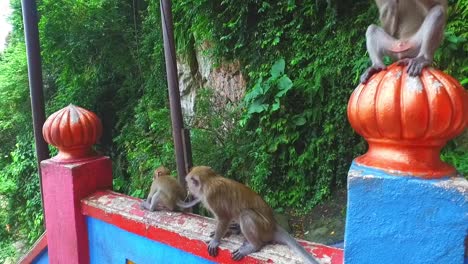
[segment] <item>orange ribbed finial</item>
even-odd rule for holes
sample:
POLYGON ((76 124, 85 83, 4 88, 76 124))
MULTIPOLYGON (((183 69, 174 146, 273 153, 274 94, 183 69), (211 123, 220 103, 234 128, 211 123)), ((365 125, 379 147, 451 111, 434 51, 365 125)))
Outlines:
POLYGON ((92 112, 80 107, 70 104, 70 105, 52 114, 45 122, 42 130, 45 141, 58 148, 59 152, 53 159, 60 162, 73 162, 88 158, 93 157, 95 154, 91 147, 95 144, 102 134, 102 125, 100 119, 92 112))
POLYGON ((447 141, 462 133, 468 124, 468 94, 458 81, 443 72, 433 68, 425 68, 420 76, 412 77, 406 73, 406 66, 400 66, 393 64, 386 69, 376 74, 365 84, 360 84, 354 91, 348 103, 348 118, 354 130, 365 138, 369 145, 369 149, 367 153, 359 157, 355 161, 360 164, 425 178, 438 178, 451 175, 456 171, 451 165, 445 163, 440 160, 440 151, 447 141))

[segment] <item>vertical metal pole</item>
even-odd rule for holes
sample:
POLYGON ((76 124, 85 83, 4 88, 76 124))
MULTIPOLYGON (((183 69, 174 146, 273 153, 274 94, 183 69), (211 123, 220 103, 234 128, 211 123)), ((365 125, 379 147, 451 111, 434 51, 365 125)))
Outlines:
POLYGON ((187 173, 186 168, 186 155, 184 154, 183 123, 180 99, 180 94, 178 81, 174 39, 172 14, 171 9, 171 0, 160 0, 161 17, 162 23, 166 69, 168 85, 172 127, 172 131, 175 149, 178 177, 180 183, 185 187, 185 182, 184 178, 187 173))
POLYGON ((42 186, 42 177, 40 163, 41 161, 49 158, 48 146, 43 137, 42 132, 42 127, 45 121, 45 112, 43 90, 43 85, 41 65, 41 59, 39 39, 37 10, 35 0, 22 0, 22 7, 24 30, 27 55, 28 69, 32 113, 36 151, 38 171, 39 173, 39 177, 41 196, 43 199, 42 186))
POLYGON ((183 142, 185 158, 185 168, 187 172, 189 172, 193 165, 192 162, 192 153, 190 137, 190 130, 184 128, 183 131, 183 142))

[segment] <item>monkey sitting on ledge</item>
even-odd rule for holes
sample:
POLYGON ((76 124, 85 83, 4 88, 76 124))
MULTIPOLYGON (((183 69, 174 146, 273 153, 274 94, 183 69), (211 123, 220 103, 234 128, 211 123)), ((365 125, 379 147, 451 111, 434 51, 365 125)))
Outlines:
MULTIPOLYGON (((173 211, 180 209, 184 212, 184 209, 190 208, 197 204, 200 201, 184 202, 186 192, 176 179, 171 176, 168 168, 161 166, 154 171, 153 180, 147 199, 141 203, 140 207, 152 212, 157 210, 159 208, 157 207, 173 211)), ((229 226, 229 229, 225 236, 230 236, 231 234, 240 235, 240 228, 238 224, 234 223, 229 226)), ((210 236, 214 237, 214 231, 210 236)))
POLYGON ((213 238, 208 245, 208 252, 210 256, 217 256, 220 241, 227 231, 231 221, 239 224, 241 232, 246 240, 241 247, 232 253, 233 260, 239 260, 251 253, 256 252, 262 248, 266 243, 277 242, 287 245, 296 252, 309 264, 318 264, 319 262, 302 247, 298 243, 295 239, 276 223, 273 216, 273 211, 269 205, 256 193, 248 187, 231 179, 228 179, 216 174, 210 167, 202 166, 194 167, 186 177, 187 186, 190 192, 196 199, 190 203, 194 204, 201 201, 206 208, 213 214, 216 220, 216 227, 213 238))
POLYGON ((141 208, 146 210, 153 211, 157 210, 157 206, 173 211, 177 209, 177 207, 182 208, 191 207, 191 203, 185 203, 183 202, 186 196, 186 192, 182 186, 170 175, 170 170, 163 166, 160 166, 154 171, 153 180, 147 199, 141 203, 141 208))

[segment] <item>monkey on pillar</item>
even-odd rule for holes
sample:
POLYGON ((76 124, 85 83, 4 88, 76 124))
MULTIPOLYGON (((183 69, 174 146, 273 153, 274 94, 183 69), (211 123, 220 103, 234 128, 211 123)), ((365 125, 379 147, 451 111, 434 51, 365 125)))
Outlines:
POLYGON ((408 65, 407 71, 410 76, 419 76, 423 68, 431 64, 433 60, 434 53, 439 46, 443 38, 444 29, 446 21, 447 0, 375 0, 378 7, 382 26, 370 25, 367 30, 366 35, 366 45, 372 64, 362 75, 360 79, 361 83, 366 83, 372 75, 386 68, 383 62, 383 57, 387 56, 397 60, 400 65, 408 65))

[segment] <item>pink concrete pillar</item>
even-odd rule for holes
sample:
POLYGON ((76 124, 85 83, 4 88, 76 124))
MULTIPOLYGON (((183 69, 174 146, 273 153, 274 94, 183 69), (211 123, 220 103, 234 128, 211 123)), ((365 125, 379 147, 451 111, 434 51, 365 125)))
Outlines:
POLYGON ((110 158, 96 155, 91 147, 101 135, 102 129, 101 122, 95 114, 77 106, 69 105, 69 106, 51 115, 44 124, 43 133, 45 140, 59 149, 58 155, 41 163, 44 195, 45 218, 47 234, 49 259, 50 263, 78 264, 89 263, 89 250, 87 229, 84 216, 81 211, 81 199, 82 199, 100 189, 112 189, 112 175, 110 158))

